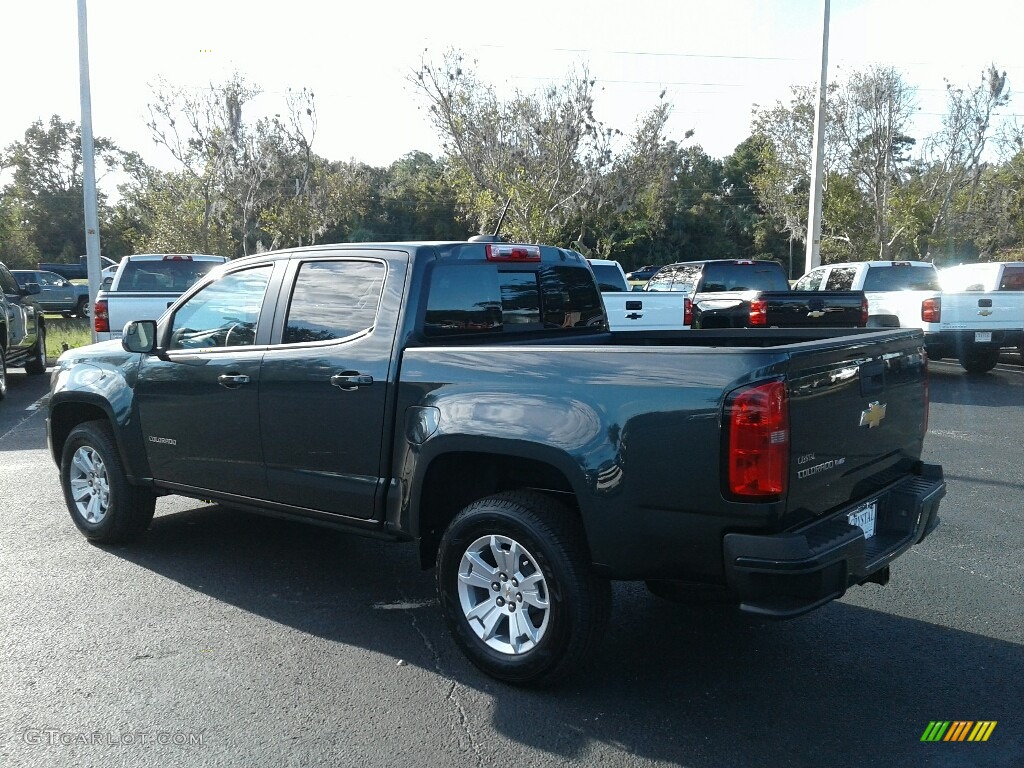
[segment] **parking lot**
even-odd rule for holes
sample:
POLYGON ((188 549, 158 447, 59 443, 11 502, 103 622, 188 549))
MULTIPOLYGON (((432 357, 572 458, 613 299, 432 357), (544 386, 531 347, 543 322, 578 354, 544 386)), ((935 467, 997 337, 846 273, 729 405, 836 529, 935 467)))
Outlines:
POLYGON ((125 766, 477 765, 890 766, 1024 766, 1024 588, 1021 451, 1024 428, 1024 365, 1012 354, 990 374, 971 378, 954 361, 931 364, 931 422, 924 458, 944 465, 949 489, 936 534, 895 563, 890 585, 862 587, 819 611, 789 622, 763 624, 716 605, 676 605, 652 597, 641 584, 616 585, 612 625, 589 670, 549 691, 519 690, 477 673, 451 643, 434 600, 432 576, 419 570, 414 549, 239 513, 175 497, 160 499, 151 531, 135 545, 103 548, 87 544, 69 520, 45 442, 45 413, 37 407, 47 380, 12 373, 9 397, 0 405, 0 595, 4 631, 0 635, 0 765, 125 766), (997 722, 984 743, 922 743, 922 733, 933 720, 997 722))

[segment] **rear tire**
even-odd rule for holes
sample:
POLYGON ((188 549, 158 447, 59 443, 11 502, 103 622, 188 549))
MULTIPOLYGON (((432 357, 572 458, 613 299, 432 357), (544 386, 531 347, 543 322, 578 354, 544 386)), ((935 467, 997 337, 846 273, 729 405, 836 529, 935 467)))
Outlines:
POLYGON ((995 350, 972 350, 964 352, 959 358, 960 365, 969 373, 974 374, 980 374, 985 373, 993 369, 998 362, 999 356, 999 349, 995 350))
POLYGON ((102 421, 90 421, 81 424, 72 430, 63 448, 60 475, 65 501, 74 523, 89 540, 101 543, 116 543, 128 541, 141 535, 148 527, 154 514, 156 497, 150 490, 129 484, 109 425, 102 421))
POLYGON ((25 365, 26 373, 30 375, 39 375, 44 373, 46 369, 46 336, 45 327, 41 322, 38 328, 36 345, 32 356, 25 365))
POLYGON ((585 660, 604 632, 610 614, 610 583, 593 572, 581 522, 571 511, 541 493, 517 491, 484 498, 467 506, 455 518, 442 536, 437 558, 437 590, 452 637, 473 664, 492 677, 514 684, 546 685, 563 676, 585 660))
POLYGON ((76 317, 81 318, 88 318, 90 313, 89 310, 89 302, 88 297, 83 296, 79 300, 72 314, 76 317))
POLYGON ((6 397, 7 391, 7 377, 5 351, 4 351, 3 347, 0 347, 0 400, 2 400, 6 397))

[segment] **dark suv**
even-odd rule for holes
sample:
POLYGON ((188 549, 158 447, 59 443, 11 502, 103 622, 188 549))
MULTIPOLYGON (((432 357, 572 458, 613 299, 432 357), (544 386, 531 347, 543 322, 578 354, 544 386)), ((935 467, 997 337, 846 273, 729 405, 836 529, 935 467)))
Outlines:
POLYGON ((0 342, 0 400, 5 397, 7 389, 7 366, 23 366, 28 374, 38 375, 44 373, 46 368, 45 329, 42 311, 37 299, 41 289, 38 283, 28 283, 22 288, 6 266, 0 262, 0 342))

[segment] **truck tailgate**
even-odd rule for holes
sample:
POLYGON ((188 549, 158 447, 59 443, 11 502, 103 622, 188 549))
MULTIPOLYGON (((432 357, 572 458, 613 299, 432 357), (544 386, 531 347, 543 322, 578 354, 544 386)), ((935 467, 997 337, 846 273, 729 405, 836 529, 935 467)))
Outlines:
POLYGON ((765 303, 766 325, 782 327, 861 327, 866 323, 863 312, 865 299, 863 293, 858 291, 819 291, 815 292, 801 291, 799 292, 765 292, 760 295, 761 301, 765 303))
POLYGON ((786 525, 799 523, 843 504, 868 498, 914 466, 921 452, 927 420, 927 364, 921 332, 904 330, 869 335, 873 341, 842 349, 815 348, 792 353, 788 378, 791 459, 789 470, 789 491, 786 512, 786 525))
POLYGON ((996 330, 1020 330, 1024 325, 1024 314, 1021 309, 1024 304, 1024 292, 991 291, 987 292, 941 293, 941 311, 939 331, 972 330, 987 331, 996 330))

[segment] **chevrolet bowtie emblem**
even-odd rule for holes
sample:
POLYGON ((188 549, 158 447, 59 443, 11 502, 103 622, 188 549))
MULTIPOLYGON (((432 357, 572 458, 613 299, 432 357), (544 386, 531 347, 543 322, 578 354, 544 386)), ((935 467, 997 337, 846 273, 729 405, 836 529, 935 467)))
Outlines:
POLYGON ((826 313, 823 311, 816 310, 812 310, 807 313, 807 317, 812 318, 818 318, 823 317, 826 313))
POLYGON ((885 418, 886 412, 886 404, 881 404, 877 401, 869 404, 868 408, 861 412, 859 426, 863 426, 867 425, 870 429, 879 426, 881 420, 885 418))
POLYGON ((983 309, 978 311, 978 315, 985 317, 989 316, 993 314, 993 310, 983 309))

